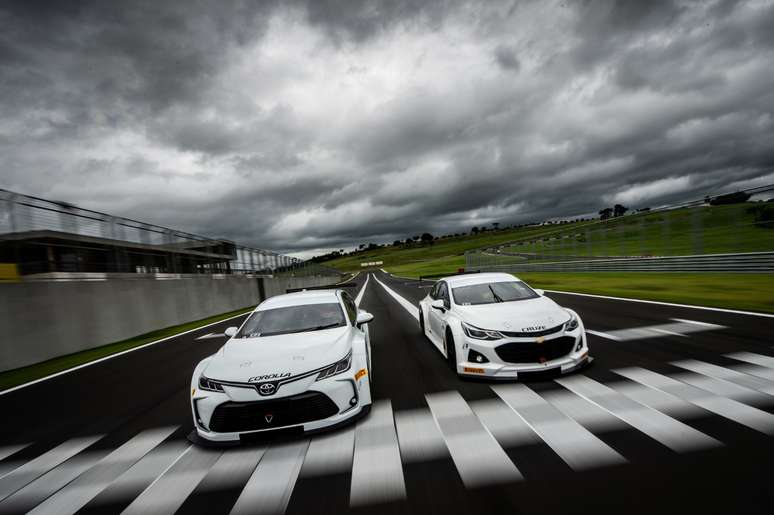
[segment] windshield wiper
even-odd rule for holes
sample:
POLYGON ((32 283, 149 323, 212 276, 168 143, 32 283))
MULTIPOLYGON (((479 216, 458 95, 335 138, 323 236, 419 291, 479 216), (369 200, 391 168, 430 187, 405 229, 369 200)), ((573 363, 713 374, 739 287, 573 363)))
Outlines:
POLYGON ((496 302, 500 303, 504 302, 502 298, 496 293, 490 284, 488 287, 490 290, 496 302))

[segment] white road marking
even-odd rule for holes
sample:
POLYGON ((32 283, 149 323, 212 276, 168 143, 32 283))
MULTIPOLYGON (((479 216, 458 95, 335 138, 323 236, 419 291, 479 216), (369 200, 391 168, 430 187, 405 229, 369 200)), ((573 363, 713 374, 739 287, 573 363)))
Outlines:
POLYGON ((0 500, 4 499, 60 464, 79 453, 99 440, 103 435, 74 438, 66 441, 58 446, 8 473, 0 479, 0 500))
POLYGON ((402 460, 405 463, 428 461, 445 457, 449 455, 445 442, 431 413, 426 407, 417 409, 403 410, 395 412, 395 422, 402 460))
POLYGON ((603 466, 621 464, 628 461, 617 452, 574 420, 568 417, 527 386, 520 384, 503 386, 491 386, 495 393, 518 414, 549 447, 574 470, 578 471, 603 466))
POLYGON ((513 447, 541 443, 540 438, 524 420, 499 398, 493 398, 474 401, 468 403, 475 414, 487 429, 503 447, 513 447))
POLYGON ((774 369, 751 364, 743 364, 739 365, 732 365, 730 368, 735 371, 756 377, 765 379, 770 381, 774 381, 774 369))
POLYGON ((264 454, 244 488, 231 511, 231 515, 248 514, 280 514, 284 513, 295 485, 309 445, 309 440, 295 441, 271 446, 264 454))
POLYGON ((726 357, 764 367, 774 369, 774 357, 759 354, 750 352, 738 352, 736 353, 726 354, 726 357))
POLYGON ((11 445, 0 447, 0 460, 3 460, 8 457, 12 455, 29 446, 29 442, 24 444, 11 445))
POLYGON ((774 314, 762 313, 713 307, 664 302, 641 299, 610 296, 555 290, 545 290, 546 292, 595 298, 610 300, 632 302, 667 306, 719 312, 725 313, 746 315, 770 318, 774 318, 774 314))
POLYGON ((202 340, 216 338, 224 338, 226 334, 220 333, 209 333, 207 334, 196 338, 196 340, 202 340))
POLYGON ((683 419, 698 418, 706 416, 706 411, 671 394, 634 382, 628 380, 607 384, 607 386, 621 394, 645 406, 652 408, 673 418, 683 419))
POLYGON ((175 513, 185 501, 221 455, 222 451, 190 446, 174 463, 140 494, 122 513, 126 515, 153 513, 158 515, 175 513))
POLYGON ((590 431, 596 433, 627 429, 627 424, 607 411, 581 397, 578 396, 566 390, 553 390, 542 393, 542 397, 566 415, 580 424, 590 431))
POLYGON ((362 287, 358 293, 355 299, 355 304, 359 307, 369 282, 370 274, 368 274, 367 276, 366 274, 366 279, 362 287))
POLYGON ((705 331, 724 329, 725 326, 720 325, 681 319, 673 319, 672 323, 616 330, 603 333, 587 329, 587 333, 589 333, 616 341, 628 341, 669 336, 675 336, 684 337, 688 334, 705 331))
POLYGON ((643 405, 608 387, 585 376, 580 375, 555 380, 569 390, 604 409, 645 434, 676 452, 685 452, 720 446, 720 442, 683 423, 647 406, 643 405))
POLYGON ((341 430, 315 436, 310 442, 301 471, 301 477, 311 477, 329 474, 344 473, 350 471, 352 467, 355 431, 353 425, 341 430))
POLYGON ((135 463, 173 433, 177 426, 150 429, 142 432, 131 439, 100 460, 95 466, 62 489, 49 497, 30 512, 37 515, 47 514, 74 513, 83 507, 135 463))
POLYGON ((104 505, 121 504, 130 502, 181 458, 190 448, 190 444, 186 441, 173 441, 160 444, 113 481, 94 500, 95 505, 103 506, 104 505))
POLYGON ((369 416, 356 424, 350 496, 350 506, 360 506, 372 503, 387 502, 405 499, 406 495, 405 485, 398 441, 393 418, 393 411, 389 400, 375 401, 369 416))
POLYGON ((384 288, 387 293, 391 296, 412 316, 417 320, 419 320, 419 311, 416 305, 410 302, 400 295, 391 289, 382 282, 374 275, 374 279, 384 288))
POLYGON ((694 372, 687 372, 689 371, 671 375, 673 378, 719 396, 726 397, 746 404, 757 405, 770 404, 773 399, 771 396, 757 390, 745 387, 730 381, 694 372))
POLYGON ((618 337, 612 334, 604 332, 587 329, 586 328, 586 333, 603 338, 615 341, 620 341, 622 340, 618 337))
POLYGON ((519 481, 523 480, 523 476, 490 432, 485 428, 459 393, 454 391, 430 394, 425 396, 431 412, 442 435, 464 485, 469 489, 485 485, 519 481))
POLYGON ((195 491, 220 491, 244 486, 250 478, 265 452, 267 447, 245 447, 225 450, 208 472, 195 491))
POLYGON ((0 502, 0 514, 25 513, 88 470, 99 460, 107 454, 107 450, 87 451, 72 457, 36 479, 0 502))
POLYGON ((774 434, 774 415, 734 400, 716 395, 696 387, 663 375, 637 367, 614 370, 616 373, 647 386, 661 390, 692 403, 708 411, 751 428, 767 434, 774 434))

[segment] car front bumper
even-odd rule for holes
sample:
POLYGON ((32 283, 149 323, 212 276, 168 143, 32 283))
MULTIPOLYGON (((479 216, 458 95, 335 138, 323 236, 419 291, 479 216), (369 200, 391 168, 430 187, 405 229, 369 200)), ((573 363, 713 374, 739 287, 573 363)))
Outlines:
POLYGON ((313 432, 339 425, 364 413, 368 407, 361 391, 365 377, 358 380, 346 376, 317 381, 300 381, 283 386, 278 395, 263 397, 254 389, 247 388, 225 387, 223 392, 195 391, 190 401, 197 436, 210 442, 236 442, 248 437, 260 437, 260 434, 295 430, 299 432, 313 432))
POLYGON ((576 340, 570 352, 562 356, 542 362, 529 362, 521 363, 507 362, 499 357, 495 349, 505 343, 530 345, 535 343, 535 339, 522 338, 518 339, 510 339, 506 341, 484 342, 466 337, 463 344, 466 360, 458 362, 458 374, 462 376, 509 380, 536 377, 542 375, 562 375, 573 372, 590 364, 593 360, 589 355, 589 351, 586 340, 585 332, 582 328, 571 333, 565 333, 557 336, 573 336, 576 340), (485 363, 467 361, 468 349, 474 350, 484 355, 489 361, 485 363))

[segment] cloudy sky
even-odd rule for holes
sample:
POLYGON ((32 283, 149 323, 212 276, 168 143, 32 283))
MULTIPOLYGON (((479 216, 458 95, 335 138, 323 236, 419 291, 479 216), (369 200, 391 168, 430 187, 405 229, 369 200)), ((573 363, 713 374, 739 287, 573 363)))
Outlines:
POLYGON ((774 2, 514 1, 451 2, 426 0, 385 2, 310 1, 306 2, 39 2, 0 3, 0 187, 260 247, 299 253, 404 238, 425 230, 440 235, 495 221, 506 224, 595 211, 614 202, 640 207, 774 182, 774 2))

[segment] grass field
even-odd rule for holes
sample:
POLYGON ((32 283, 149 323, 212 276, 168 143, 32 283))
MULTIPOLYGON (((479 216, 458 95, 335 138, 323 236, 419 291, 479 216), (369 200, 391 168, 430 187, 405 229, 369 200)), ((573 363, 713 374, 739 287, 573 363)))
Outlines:
MULTIPOLYGON (((587 272, 579 273, 545 272, 541 273, 517 273, 516 275, 535 288, 650 300, 770 313, 774 313, 774 274, 685 273, 587 272)), ((453 270, 427 266, 422 270, 418 267, 392 267, 386 270, 399 276, 413 278, 434 273, 453 273, 453 270)))
POLYGON ((570 225, 550 239, 527 238, 502 250, 508 252, 582 256, 657 256, 767 251, 774 250, 774 225, 757 223, 752 213, 747 211, 752 203, 685 208, 667 212, 627 216, 581 227, 570 225))
POLYGON ((33 365, 0 373, 0 391, 62 371, 157 340, 226 319, 253 310, 253 306, 200 320, 165 328, 122 341, 116 342, 88 350, 59 357, 33 365))
POLYGON ((774 226, 757 224, 748 209, 753 203, 722 206, 706 206, 680 209, 664 213, 647 213, 621 217, 603 222, 597 220, 557 225, 537 226, 488 232, 436 240, 433 245, 387 246, 334 259, 322 264, 346 271, 360 270, 362 262, 383 261, 383 267, 394 268, 398 272, 444 273, 453 271, 464 265, 464 253, 470 250, 504 245, 503 252, 551 255, 599 256, 642 255, 681 255, 697 253, 724 253, 774 250, 774 226))
MULTIPOLYGON (((766 251, 774 251, 774 227, 755 223, 754 215, 748 211, 754 203, 686 208, 664 213, 648 213, 622 217, 604 222, 594 221, 506 230, 439 240, 432 245, 405 247, 383 247, 330 261, 325 264, 346 270, 360 269, 360 262, 383 260, 381 267, 397 275, 416 278, 422 275, 452 274, 465 266, 465 251, 508 244, 501 249, 506 252, 555 256, 683 255, 697 253, 724 253, 766 251)), ((774 312, 774 274, 590 273, 519 273, 535 287, 597 294, 767 312, 774 312)), ((498 256, 498 262, 522 261, 527 258, 515 256, 498 256)))

